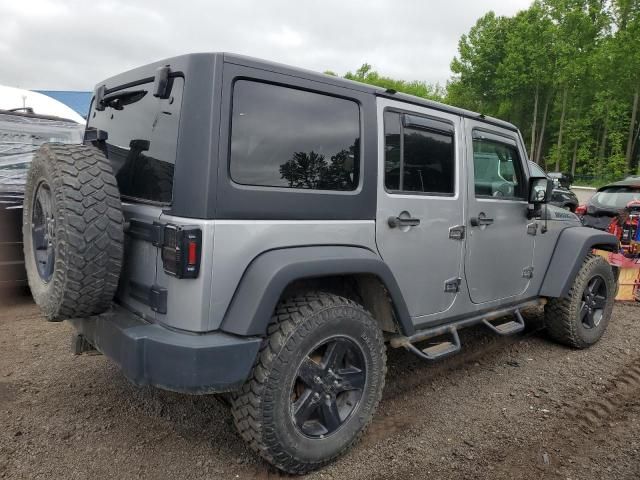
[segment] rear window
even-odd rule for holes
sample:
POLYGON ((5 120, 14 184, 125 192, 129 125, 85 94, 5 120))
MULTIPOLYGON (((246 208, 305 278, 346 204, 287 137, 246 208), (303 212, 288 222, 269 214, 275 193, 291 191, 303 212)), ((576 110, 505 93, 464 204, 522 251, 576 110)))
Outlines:
POLYGON ((625 208, 628 203, 632 201, 640 201, 640 188, 629 187, 625 186, 615 186, 613 187, 609 187, 597 193, 592 197, 592 201, 604 207, 615 209, 620 209, 625 208))
POLYGON ((178 130, 184 79, 176 76, 173 80, 170 98, 162 99, 153 96, 153 82, 114 92, 131 94, 123 101, 113 102, 107 105, 103 111, 98 111, 92 106, 88 127, 108 132, 106 142, 95 142, 109 158, 115 173, 121 195, 125 198, 163 204, 170 204, 172 200, 173 178, 176 159, 178 130))
POLYGON ((348 191, 356 189, 359 181, 360 145, 360 124, 359 105, 354 101, 287 87, 239 79, 234 85, 230 161, 230 174, 233 181, 239 184, 258 186, 304 189, 348 191))

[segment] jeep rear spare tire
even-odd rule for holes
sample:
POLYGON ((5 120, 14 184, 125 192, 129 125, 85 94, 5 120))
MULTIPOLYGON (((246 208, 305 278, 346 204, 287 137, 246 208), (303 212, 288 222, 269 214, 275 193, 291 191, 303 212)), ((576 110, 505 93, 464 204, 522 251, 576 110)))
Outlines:
POLYGON ((98 149, 81 145, 45 144, 37 152, 30 167, 25 189, 23 216, 23 243, 28 282, 34 299, 48 320, 55 321, 76 317, 83 317, 101 313, 108 308, 117 288, 123 254, 123 220, 118 188, 109 162, 98 149))

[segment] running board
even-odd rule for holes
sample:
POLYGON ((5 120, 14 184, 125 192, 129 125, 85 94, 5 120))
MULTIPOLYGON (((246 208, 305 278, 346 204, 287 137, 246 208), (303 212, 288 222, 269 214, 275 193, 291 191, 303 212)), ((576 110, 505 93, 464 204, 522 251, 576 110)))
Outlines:
POLYGON ((503 336, 511 335, 523 331, 525 328, 525 323, 519 309, 518 309, 513 312, 516 320, 509 321, 496 325, 487 319, 483 319, 483 323, 496 334, 503 336))
POLYGON ((455 354, 461 350, 461 343, 456 328, 452 327, 449 332, 451 336, 451 341, 447 341, 439 343, 421 350, 414 346, 413 344, 409 343, 405 345, 406 349, 421 358, 428 361, 433 361, 455 354))
POLYGON ((519 309, 544 305, 547 299, 538 299, 510 307, 465 318, 445 325, 424 329, 409 337, 403 336, 395 336, 390 339, 390 345, 395 348, 402 347, 425 360, 431 361, 443 358, 459 352, 462 348, 458 333, 458 329, 482 323, 498 335, 509 335, 524 331, 525 323, 519 309), (421 350, 413 344, 442 335, 450 335, 450 340, 439 343, 421 350), (491 322, 509 315, 515 315, 515 320, 504 322, 497 325, 491 322))

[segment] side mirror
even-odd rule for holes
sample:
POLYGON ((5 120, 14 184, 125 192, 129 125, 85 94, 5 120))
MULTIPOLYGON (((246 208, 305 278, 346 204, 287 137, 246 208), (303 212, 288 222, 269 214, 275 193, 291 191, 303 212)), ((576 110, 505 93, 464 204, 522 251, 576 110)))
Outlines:
POLYGON ((530 177, 529 182, 529 196, 528 200, 530 204, 537 205, 550 202, 554 186, 554 182, 546 177, 530 177))

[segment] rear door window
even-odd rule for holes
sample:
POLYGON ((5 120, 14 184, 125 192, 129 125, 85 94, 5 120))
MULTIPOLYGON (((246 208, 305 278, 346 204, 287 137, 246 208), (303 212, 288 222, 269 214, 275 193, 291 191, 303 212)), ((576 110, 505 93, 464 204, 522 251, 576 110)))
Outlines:
POLYGON ((245 185, 302 189, 348 191, 356 189, 359 183, 360 145, 360 117, 358 104, 353 101, 327 95, 255 81, 239 80, 234 84, 230 161, 230 175, 234 182, 245 185))
POLYGON ((453 130, 447 123, 425 119, 421 122, 421 117, 411 116, 416 125, 405 121, 403 126, 403 115, 397 112, 387 111, 384 118, 385 126, 385 186, 388 191, 395 192, 408 192, 438 195, 454 195, 455 164, 453 130), (424 122, 424 126, 417 125, 424 122))
POLYGON ((105 142, 95 142, 109 158, 115 173, 121 195, 125 198, 163 204, 170 204, 172 200, 173 179, 176 156, 181 103, 184 81, 183 77, 175 77, 173 81, 170 97, 166 99, 153 97, 153 82, 128 88, 124 91, 133 92, 125 101, 108 103, 103 111, 97 111, 93 105, 88 126, 106 132, 108 137, 105 142))

